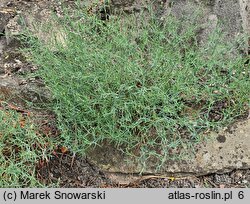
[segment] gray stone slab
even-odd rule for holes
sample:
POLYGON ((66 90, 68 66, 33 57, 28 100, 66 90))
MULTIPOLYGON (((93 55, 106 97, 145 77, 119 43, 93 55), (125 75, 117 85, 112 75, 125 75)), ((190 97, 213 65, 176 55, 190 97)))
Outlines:
POLYGON ((8 22, 9 18, 9 15, 7 15, 4 13, 0 12, 0 34, 4 32, 5 27, 8 22))
POLYGON ((250 118, 246 121, 237 123, 229 130, 223 130, 218 133, 211 133, 210 137, 211 139, 203 144, 199 145, 195 157, 181 161, 166 161, 162 168, 157 170, 155 161, 149 161, 146 166, 142 166, 139 162, 127 156, 123 155, 113 147, 109 145, 103 147, 99 147, 89 153, 88 156, 89 160, 103 170, 110 173, 133 174, 138 174, 141 172, 145 174, 161 174, 169 176, 198 176, 213 173, 223 173, 238 169, 250 169, 250 118))
POLYGON ((15 12, 14 11, 10 9, 0 8, 0 34, 4 32, 5 28, 5 27, 8 23, 9 21, 13 16, 15 12))
POLYGON ((240 7, 240 11, 242 19, 242 26, 245 33, 247 37, 246 40, 246 48, 245 50, 246 54, 250 54, 250 0, 239 0, 240 7))
POLYGON ((1 75, 0 78, 0 100, 4 100, 11 99, 9 98, 15 97, 16 93, 17 93, 16 88, 18 85, 17 81, 9 77, 5 77, 5 75, 1 75))
POLYGON ((22 100, 27 100, 31 102, 40 103, 47 103, 52 100, 52 96, 48 89, 43 85, 42 86, 38 83, 36 81, 32 82, 27 82, 23 83, 22 81, 7 75, 0 75, 0 100, 4 100, 17 103, 21 103, 24 101, 22 100))
POLYGON ((224 28, 224 32, 228 34, 228 36, 233 37, 237 35, 238 33, 242 32, 242 20, 241 16, 240 5, 238 0, 216 0, 213 8, 213 12, 217 15, 220 21, 221 21, 224 28))

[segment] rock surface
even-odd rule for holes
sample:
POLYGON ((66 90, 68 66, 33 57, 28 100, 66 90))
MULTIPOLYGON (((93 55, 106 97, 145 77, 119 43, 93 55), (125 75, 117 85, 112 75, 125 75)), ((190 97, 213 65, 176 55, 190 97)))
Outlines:
POLYGON ((11 78, 4 78, 0 76, 0 99, 3 100, 10 99, 12 97, 16 98, 16 92, 17 94, 16 88, 18 85, 18 83, 14 80, 11 78))
POLYGON ((232 128, 216 133, 211 133, 211 139, 198 147, 194 158, 177 162, 171 161, 165 163, 161 169, 157 170, 154 161, 150 161, 146 166, 142 166, 138 161, 134 160, 122 154, 109 145, 105 147, 97 148, 88 155, 89 159, 96 165, 106 172, 129 174, 134 173, 134 174, 142 172, 145 174, 160 174, 170 176, 199 176, 214 173, 223 173, 237 169, 250 169, 250 118, 246 121, 234 124, 232 128))
POLYGON ((246 54, 250 54, 250 1, 248 0, 239 0, 240 7, 240 11, 242 19, 242 26, 247 36, 246 41, 246 47, 245 52, 246 54))
POLYGON ((0 9, 0 33, 3 33, 5 29, 5 27, 13 15, 14 11, 10 9, 0 9))
POLYGON ((33 81, 18 80, 10 76, 4 75, 5 76, 0 76, 0 101, 3 100, 10 102, 13 102, 18 104, 22 104, 24 100, 27 100, 31 102, 38 103, 46 103, 50 101, 52 97, 50 93, 47 89, 42 83, 39 87, 39 85, 37 81, 33 81))

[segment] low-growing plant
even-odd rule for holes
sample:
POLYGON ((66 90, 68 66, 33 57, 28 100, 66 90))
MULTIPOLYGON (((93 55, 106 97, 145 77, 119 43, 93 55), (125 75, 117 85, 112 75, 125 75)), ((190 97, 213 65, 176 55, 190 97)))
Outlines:
MULTIPOLYGON (((158 166, 168 159, 179 159, 183 156, 182 150, 190 150, 202 139, 205 131, 213 130, 231 123, 249 108, 249 71, 244 63, 244 57, 240 55, 231 43, 227 43, 219 28, 212 33, 207 42, 200 46, 197 36, 199 25, 192 25, 177 19, 170 15, 162 21, 150 13, 133 14, 128 16, 115 16, 105 23, 80 9, 57 19, 57 23, 63 30, 65 40, 63 45, 56 36, 52 37, 53 43, 44 42, 30 33, 25 34, 25 40, 30 47, 23 50, 33 63, 40 67, 37 74, 43 78, 54 97, 52 108, 56 114, 63 145, 69 147, 75 152, 85 152, 89 149, 107 142, 112 144, 121 151, 135 156, 142 161, 146 161, 154 156, 159 161, 158 166)), ((44 33, 52 26, 55 19, 44 28, 44 33)))
POLYGON ((0 187, 3 188, 30 187, 41 187, 44 185, 39 182, 35 169, 38 164, 40 160, 45 160, 48 155, 46 151, 48 145, 48 141, 38 134, 37 129, 29 119, 28 117, 25 117, 21 114, 13 111, 5 110, 0 110, 0 187))

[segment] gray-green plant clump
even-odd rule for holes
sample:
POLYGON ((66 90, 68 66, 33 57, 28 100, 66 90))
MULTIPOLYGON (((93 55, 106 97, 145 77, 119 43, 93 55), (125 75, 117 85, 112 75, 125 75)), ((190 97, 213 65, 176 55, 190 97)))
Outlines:
MULTIPOLYGON (((56 114, 63 144, 70 148, 75 152, 85 152, 90 148, 107 143, 113 144, 123 152, 133 155, 146 161, 149 157, 156 157, 160 163, 168 159, 177 159, 183 156, 181 153, 183 149, 190 150, 199 142, 206 131, 227 125, 245 112, 249 106, 249 73, 243 56, 239 55, 232 44, 226 43, 219 29, 212 33, 208 41, 203 46, 199 46, 197 36, 199 25, 192 25, 169 16, 163 22, 153 15, 144 13, 127 16, 121 16, 111 17, 106 23, 80 10, 60 18, 57 23, 62 29, 64 39, 63 43, 55 36, 54 43, 45 43, 30 34, 26 40, 30 46, 26 51, 33 63, 37 64, 40 68, 37 74, 42 77, 54 96, 53 109, 56 114)), ((45 27, 49 30, 52 24, 45 27)))
POLYGON ((47 155, 46 150, 46 140, 39 136, 34 125, 28 121, 30 119, 24 120, 22 115, 13 111, 3 110, 0 109, 0 187, 3 188, 31 187, 42 187, 42 184, 37 180, 35 170, 36 166, 41 158, 42 159, 44 155, 47 155))

